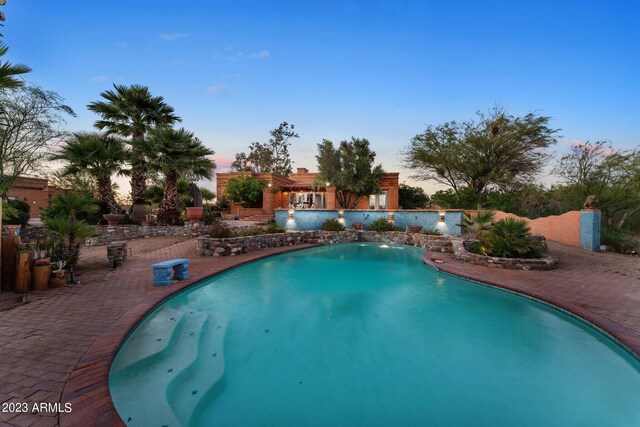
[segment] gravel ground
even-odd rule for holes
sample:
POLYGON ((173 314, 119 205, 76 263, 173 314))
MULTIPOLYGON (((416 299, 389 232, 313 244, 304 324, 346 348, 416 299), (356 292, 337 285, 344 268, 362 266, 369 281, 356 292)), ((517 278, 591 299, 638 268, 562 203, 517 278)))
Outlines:
MULTIPOLYGON (((80 251, 80 256, 76 271, 80 280, 85 281, 89 283, 99 279, 103 271, 111 269, 107 259, 107 246, 95 246, 89 247, 82 245, 80 251)), ((127 241, 129 251, 127 260, 190 239, 187 237, 151 237, 149 238, 136 239, 127 241)))
POLYGON ((609 252, 607 253, 596 253, 552 241, 546 241, 551 255, 558 258, 560 263, 559 268, 568 267, 577 267, 584 266, 593 267, 607 271, 611 271, 639 279, 640 279, 640 257, 636 256, 618 254, 609 252))

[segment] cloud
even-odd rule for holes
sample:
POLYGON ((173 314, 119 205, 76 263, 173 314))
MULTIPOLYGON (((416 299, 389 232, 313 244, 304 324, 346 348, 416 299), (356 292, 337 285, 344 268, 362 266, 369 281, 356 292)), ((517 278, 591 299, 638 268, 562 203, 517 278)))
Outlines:
POLYGON ((172 33, 168 34, 160 34, 160 38, 164 40, 175 40, 182 39, 190 36, 188 35, 190 34, 180 33, 172 33))
POLYGON ((108 78, 108 76, 104 75, 100 75, 92 77, 88 80, 98 82, 103 82, 107 80, 108 78))
POLYGON ((225 59, 232 62, 236 62, 245 59, 262 59, 269 58, 270 54, 268 50, 263 50, 256 52, 248 53, 248 54, 242 51, 239 51, 229 56, 228 54, 234 47, 229 47, 224 49, 226 53, 215 53, 213 56, 214 59, 225 59))
POLYGON ((215 85, 210 87, 206 89, 205 93, 212 95, 216 95, 227 94, 229 93, 229 89, 227 85, 223 84, 218 84, 220 85, 215 85))
POLYGON ((128 47, 131 45, 127 42, 124 42, 120 41, 118 42, 114 42, 114 45, 120 47, 128 47))
POLYGON ((222 155, 218 155, 220 156, 215 156, 214 159, 216 163, 217 169, 230 169, 232 163, 235 159, 228 156, 222 155))
POLYGON ((221 73, 220 76, 225 79, 229 79, 238 80, 241 78, 241 74, 237 73, 228 74, 224 73, 221 73))
POLYGON ((253 58, 258 59, 266 58, 270 56, 269 51, 265 50, 263 50, 261 51, 256 53, 252 53, 250 56, 253 58))

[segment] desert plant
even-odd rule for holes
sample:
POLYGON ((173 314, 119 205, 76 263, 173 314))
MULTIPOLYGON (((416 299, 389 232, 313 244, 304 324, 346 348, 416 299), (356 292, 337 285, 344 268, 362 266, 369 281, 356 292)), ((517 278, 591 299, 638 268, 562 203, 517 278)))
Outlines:
POLYGON ((607 246, 608 249, 612 251, 624 254, 630 254, 635 251, 637 251, 639 246, 632 236, 621 230, 612 227, 602 228, 601 241, 603 245, 607 246))
POLYGON ((223 223, 216 223, 214 224, 213 224, 208 233, 209 237, 214 238, 226 238, 231 237, 231 230, 223 223))
POLYGON ((480 234, 478 243, 475 247, 479 252, 490 256, 512 258, 538 258, 542 256, 542 245, 531 237, 529 228, 526 221, 510 218, 506 218, 494 223, 489 230, 480 234))
POLYGON ((79 246, 76 241, 79 239, 84 239, 95 235, 94 228, 82 221, 74 221, 64 217, 54 217, 44 219, 44 225, 50 235, 49 252, 52 262, 63 261, 69 266, 74 266, 77 262, 79 254, 79 246))
POLYGON ((113 136, 105 136, 95 132, 75 132, 61 149, 50 158, 54 160, 62 160, 66 162, 66 166, 62 171, 63 176, 73 175, 81 173, 88 173, 94 178, 101 198, 109 208, 110 214, 124 214, 124 210, 115 199, 111 178, 114 173, 123 173, 123 163, 129 159, 129 152, 125 147, 123 141, 113 136))
POLYGON ((83 220, 90 214, 96 213, 100 211, 100 207, 97 199, 70 192, 68 193, 62 193, 54 197, 45 211, 45 218, 65 217, 72 221, 80 219, 83 220))
POLYGON ((477 211, 475 215, 465 212, 461 224, 457 224, 457 226, 463 227, 468 235, 473 238, 478 238, 485 232, 489 230, 494 222, 495 213, 491 211, 477 211))
POLYGON ((270 222, 264 229, 265 233, 268 234, 275 234, 284 233, 285 229, 281 227, 280 227, 274 222, 270 222))
POLYGON ((322 225, 322 230, 327 231, 344 231, 345 227, 339 220, 335 219, 327 219, 322 225))
POLYGON ((3 224, 20 225, 24 228, 30 219, 30 208, 29 204, 21 200, 16 199, 2 200, 3 207, 2 216, 2 220, 3 224))
POLYGON ((384 218, 379 218, 371 223, 370 229, 373 231, 380 232, 391 231, 395 231, 396 229, 395 225, 384 218))
POLYGON ((177 225, 180 221, 182 210, 178 190, 178 177, 187 175, 191 178, 203 178, 210 179, 216 164, 209 158, 215 152, 208 148, 192 133, 183 128, 176 130, 169 128, 160 128, 150 130, 144 139, 130 141, 133 151, 137 153, 138 158, 133 161, 134 169, 137 162, 143 160, 146 170, 164 174, 164 191, 158 214, 158 225, 177 225))

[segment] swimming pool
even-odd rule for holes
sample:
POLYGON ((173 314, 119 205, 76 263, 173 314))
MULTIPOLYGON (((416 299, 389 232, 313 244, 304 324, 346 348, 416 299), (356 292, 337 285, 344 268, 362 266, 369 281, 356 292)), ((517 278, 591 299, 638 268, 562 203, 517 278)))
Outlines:
POLYGON ((113 402, 123 420, 133 426, 254 426, 341 426, 482 425, 556 426, 565 425, 621 426, 640 425, 640 362, 634 356, 589 325, 541 303, 435 271, 419 262, 423 249, 374 244, 349 244, 311 248, 263 259, 229 271, 174 296, 151 312, 131 333, 116 356, 109 378, 113 402))

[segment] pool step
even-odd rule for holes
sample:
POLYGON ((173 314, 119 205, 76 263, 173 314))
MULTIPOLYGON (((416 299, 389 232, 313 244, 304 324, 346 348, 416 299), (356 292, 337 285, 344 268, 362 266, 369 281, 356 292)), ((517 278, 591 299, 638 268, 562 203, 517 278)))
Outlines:
MULTIPOLYGON (((127 425, 132 426, 144 426, 148 425, 167 426, 176 426, 187 425, 176 417, 173 410, 167 401, 167 391, 169 386, 179 374, 195 362, 198 353, 199 341, 208 320, 208 314, 195 311, 189 312, 179 311, 181 320, 179 328, 173 328, 173 335, 169 341, 171 345, 166 349, 120 367, 119 375, 114 378, 114 382, 123 381, 137 386, 129 389, 121 390, 118 394, 118 402, 114 402, 127 425), (147 407, 135 404, 141 394, 145 396, 146 401, 158 402, 157 404, 147 407)), ((178 314, 172 309, 171 317, 167 318, 163 312, 161 321, 167 322, 172 317, 177 318, 178 314)), ((154 342, 147 339, 138 339, 136 344, 143 345, 154 342)), ((136 353, 146 353, 141 350, 136 353)), ((152 322, 158 320, 154 318, 152 322)), ((150 335, 145 332, 145 336, 150 335)))
POLYGON ((164 353, 171 350, 178 335, 176 332, 181 328, 184 315, 182 311, 171 308, 167 306, 163 306, 153 316, 146 326, 143 331, 139 330, 127 340, 125 345, 116 358, 111 369, 113 373, 122 370, 135 368, 135 365, 142 364, 149 365, 150 358, 161 358, 164 353))
POLYGON ((169 387, 167 391, 167 398, 177 418, 185 425, 192 425, 191 419, 200 402, 209 400, 215 393, 219 392, 224 372, 224 338, 229 321, 228 317, 220 313, 214 313, 209 316, 206 325, 199 339, 197 356, 187 368, 181 371, 169 387))

